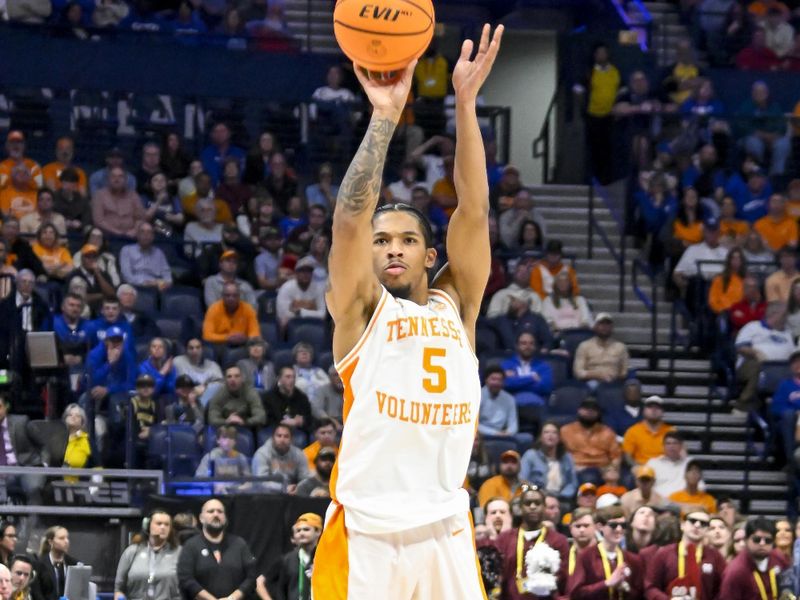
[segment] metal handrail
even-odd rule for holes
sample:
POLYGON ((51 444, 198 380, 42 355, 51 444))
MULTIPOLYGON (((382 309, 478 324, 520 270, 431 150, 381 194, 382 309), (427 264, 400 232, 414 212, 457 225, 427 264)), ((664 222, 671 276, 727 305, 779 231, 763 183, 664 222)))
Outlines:
POLYGON ((550 174, 550 156, 551 152, 550 135, 550 122, 557 100, 562 82, 557 81, 553 94, 549 103, 539 135, 532 141, 532 154, 533 158, 542 158, 542 182, 546 184, 551 183, 553 179, 550 174))
POLYGON ((638 258, 632 261, 632 272, 631 274, 633 291, 642 302, 651 315, 651 351, 649 359, 650 370, 655 370, 657 366, 657 359, 656 350, 657 346, 658 316, 658 304, 657 300, 658 292, 658 281, 651 269, 645 262, 638 258), (639 277, 640 273, 646 275, 650 283, 650 294, 649 297, 639 285, 639 277))
POLYGON ((626 256, 626 241, 625 236, 626 226, 624 222, 620 222, 620 218, 615 215, 604 195, 602 186, 596 179, 592 178, 589 188, 589 205, 587 257, 593 259, 594 249, 594 236, 596 232, 616 263, 619 271, 619 311, 623 313, 625 306, 625 278, 626 256), (595 216, 595 209, 594 204, 596 187, 601 193, 599 194, 608 208, 620 232, 620 238, 619 253, 604 230, 600 225, 595 216))

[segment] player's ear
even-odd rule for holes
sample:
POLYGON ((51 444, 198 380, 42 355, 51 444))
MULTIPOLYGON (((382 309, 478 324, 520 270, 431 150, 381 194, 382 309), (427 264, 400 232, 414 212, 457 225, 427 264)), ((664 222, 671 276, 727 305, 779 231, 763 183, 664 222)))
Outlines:
POLYGON ((436 248, 428 248, 426 251, 426 256, 425 263, 426 269, 432 269, 435 265, 438 254, 436 248))

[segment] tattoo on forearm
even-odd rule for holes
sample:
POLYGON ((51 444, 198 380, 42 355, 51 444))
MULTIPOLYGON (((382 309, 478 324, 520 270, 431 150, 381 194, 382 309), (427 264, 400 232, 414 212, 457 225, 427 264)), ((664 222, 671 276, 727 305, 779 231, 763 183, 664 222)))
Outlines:
POLYGON ((363 140, 353 160, 350 165, 339 190, 337 205, 349 213, 358 214, 368 209, 372 210, 379 196, 387 150, 396 126, 392 120, 375 118, 371 122, 363 140))

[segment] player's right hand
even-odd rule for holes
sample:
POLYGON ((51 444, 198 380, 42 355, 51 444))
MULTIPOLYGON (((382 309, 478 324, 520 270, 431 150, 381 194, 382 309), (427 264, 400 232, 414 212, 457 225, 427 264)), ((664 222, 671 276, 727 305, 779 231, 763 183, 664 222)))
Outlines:
POLYGON ((399 78, 391 82, 387 83, 378 79, 373 79, 364 72, 362 68, 353 63, 355 73, 363 89, 374 109, 373 115, 393 120, 396 124, 402 115, 407 101, 413 80, 413 76, 417 61, 413 60, 405 69, 399 78))

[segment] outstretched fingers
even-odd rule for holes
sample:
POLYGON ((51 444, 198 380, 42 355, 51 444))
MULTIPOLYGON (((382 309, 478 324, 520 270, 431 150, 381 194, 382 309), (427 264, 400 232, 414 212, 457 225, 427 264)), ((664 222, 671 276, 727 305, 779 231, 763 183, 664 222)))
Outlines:
POLYGON ((459 61, 469 61, 472 54, 474 44, 472 40, 467 39, 463 42, 459 61))
POLYGON ((490 43, 490 36, 491 28, 488 23, 483 26, 479 46, 479 55, 484 53, 488 50, 490 43))

